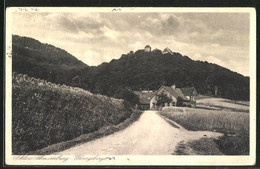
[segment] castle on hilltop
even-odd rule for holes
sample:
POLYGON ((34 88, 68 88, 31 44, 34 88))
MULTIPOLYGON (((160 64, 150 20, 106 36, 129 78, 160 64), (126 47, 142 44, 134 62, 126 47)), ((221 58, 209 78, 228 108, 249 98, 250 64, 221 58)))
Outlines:
MULTIPOLYGON (((168 53, 172 55, 173 55, 173 52, 167 47, 160 53, 165 54, 167 54, 168 53)), ((151 46, 147 45, 144 47, 144 52, 151 52, 152 50, 151 51, 151 46)), ((157 50, 159 49, 154 49, 157 50)))

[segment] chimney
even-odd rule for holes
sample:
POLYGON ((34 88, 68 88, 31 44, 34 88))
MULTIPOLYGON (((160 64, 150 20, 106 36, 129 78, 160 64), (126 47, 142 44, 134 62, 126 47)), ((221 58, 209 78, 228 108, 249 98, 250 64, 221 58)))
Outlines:
POLYGON ((176 85, 174 83, 171 87, 174 89, 176 89, 176 85))

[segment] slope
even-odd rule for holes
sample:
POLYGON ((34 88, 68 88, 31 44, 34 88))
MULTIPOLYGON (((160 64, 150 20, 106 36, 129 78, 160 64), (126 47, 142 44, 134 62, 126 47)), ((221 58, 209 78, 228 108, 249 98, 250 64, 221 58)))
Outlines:
POLYGON ((12 52, 13 62, 12 67, 14 72, 24 73, 29 75, 35 77, 47 80, 53 82, 63 84, 69 84, 72 80, 78 73, 78 70, 81 69, 87 68, 88 66, 64 50, 53 46, 48 44, 44 44, 34 39, 26 37, 21 37, 13 34, 12 41, 12 52))
POLYGON ((247 100, 249 97, 249 78, 220 66, 211 63, 199 61, 194 61, 188 57, 177 53, 169 54, 171 53, 163 54, 159 50, 148 53, 138 49, 134 54, 129 54, 123 55, 119 60, 113 60, 109 63, 104 63, 97 67, 94 75, 95 79, 90 79, 93 77, 88 77, 90 84, 94 84, 91 89, 94 91, 100 92, 108 95, 119 87, 126 87, 135 90, 145 89, 156 90, 162 85, 169 85, 176 84, 177 87, 183 87, 194 86, 199 93, 224 97, 232 99, 238 99, 247 100), (100 89, 107 89, 111 89, 104 91, 100 89))

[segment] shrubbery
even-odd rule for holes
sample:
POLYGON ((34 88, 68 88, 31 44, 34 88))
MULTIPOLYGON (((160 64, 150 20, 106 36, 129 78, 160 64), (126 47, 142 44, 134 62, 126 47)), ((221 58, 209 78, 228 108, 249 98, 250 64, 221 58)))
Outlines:
POLYGON ((184 101, 182 97, 178 97, 177 100, 177 101, 176 105, 179 106, 183 106, 183 103, 184 101))
POLYGON ((123 121, 130 116, 132 112, 129 106, 126 107, 123 100, 111 98, 100 95, 95 95, 89 92, 79 88, 75 88, 63 85, 58 85, 50 83, 46 81, 28 77, 27 75, 13 73, 12 110, 12 146, 13 154, 25 154, 31 151, 34 151, 55 143, 72 139, 82 134, 93 132, 105 126, 117 124, 123 121))
POLYGON ((126 103, 127 102, 129 102, 124 104, 127 104, 134 105, 139 103, 139 99, 138 96, 133 93, 134 92, 128 89, 120 88, 119 89, 115 91, 114 96, 115 98, 124 99, 126 103))
POLYGON ((156 96, 158 97, 156 105, 159 106, 164 106, 165 103, 169 103, 168 104, 173 101, 172 100, 172 99, 165 94, 163 93, 160 94, 156 96))

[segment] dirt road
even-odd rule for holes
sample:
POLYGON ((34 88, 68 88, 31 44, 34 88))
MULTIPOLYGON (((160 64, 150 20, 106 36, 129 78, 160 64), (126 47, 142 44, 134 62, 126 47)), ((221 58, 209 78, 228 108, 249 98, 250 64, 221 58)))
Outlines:
POLYGON ((154 111, 145 111, 141 116, 139 120, 133 123, 132 125, 125 129, 108 136, 85 143, 76 146, 61 152, 56 153, 54 154, 67 155, 168 155, 173 154, 176 146, 178 142, 183 141, 195 140, 204 137, 217 137, 222 135, 219 133, 209 132, 205 132, 197 131, 199 132, 188 131, 181 127, 177 128, 173 127, 169 124, 161 117, 154 111))

